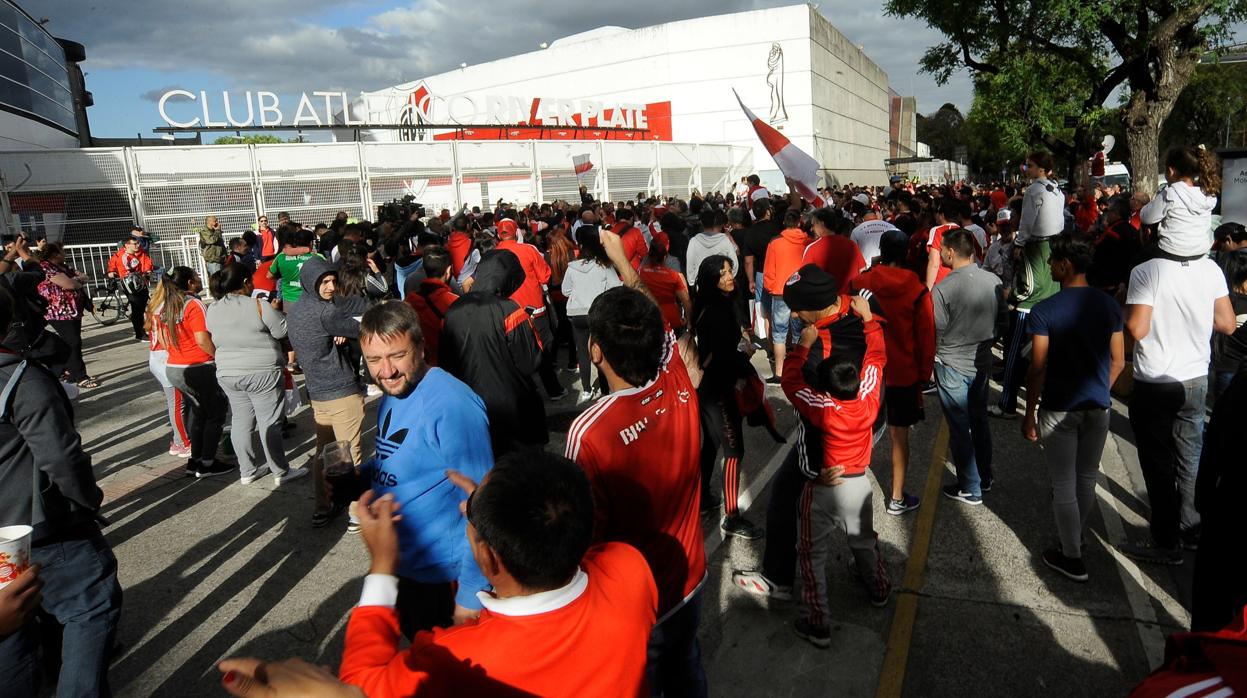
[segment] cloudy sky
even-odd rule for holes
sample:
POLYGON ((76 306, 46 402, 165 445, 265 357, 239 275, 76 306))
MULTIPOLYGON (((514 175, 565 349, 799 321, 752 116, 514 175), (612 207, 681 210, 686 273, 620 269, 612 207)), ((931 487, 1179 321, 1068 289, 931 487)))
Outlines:
MULTIPOLYGON (((162 124, 154 100, 175 86, 195 91, 267 89, 286 95, 321 89, 344 90, 354 94, 438 73, 464 62, 473 64, 537 49, 537 44, 607 24, 634 28, 705 15, 793 4, 790 0, 686 0, 631 0, 624 2, 497 0, 42 0, 18 0, 37 19, 47 17, 49 32, 85 44, 88 58, 83 67, 96 104, 89 110, 93 133, 98 136, 150 136, 152 128, 162 124)), ((919 111, 931 112, 947 101, 966 109, 971 99, 970 79, 963 73, 941 88, 916 70, 921 52, 940 37, 921 23, 884 17, 879 3, 820 0, 819 11, 888 73, 893 90, 918 96, 919 111)))

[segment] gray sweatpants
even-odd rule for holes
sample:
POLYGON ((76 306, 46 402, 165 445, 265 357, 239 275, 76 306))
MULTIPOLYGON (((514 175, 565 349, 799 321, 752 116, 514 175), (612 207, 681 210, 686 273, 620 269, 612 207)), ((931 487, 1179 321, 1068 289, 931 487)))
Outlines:
POLYGON ((889 584, 882 556, 878 550, 877 535, 873 528, 873 488, 868 474, 843 479, 843 484, 833 487, 822 486, 812 481, 805 484, 798 506, 798 528, 797 557, 803 583, 803 598, 807 607, 810 624, 825 627, 828 623, 826 567, 830 554, 829 545, 831 533, 838 525, 845 529, 857 572, 868 587, 875 588, 889 584))
POLYGON ((289 468, 281 434, 281 417, 284 405, 284 394, 281 370, 276 368, 271 371, 240 376, 218 376, 218 381, 231 406, 231 441, 238 460, 242 477, 250 477, 258 474, 259 469, 256 464, 257 454, 252 436, 257 431, 270 472, 276 476, 285 475, 289 468))
POLYGON ((1039 410, 1038 429, 1052 486, 1053 511, 1064 556, 1080 558, 1082 532, 1095 502, 1095 490, 1100 461, 1109 428, 1109 411, 1105 409, 1090 409, 1064 412, 1039 410))

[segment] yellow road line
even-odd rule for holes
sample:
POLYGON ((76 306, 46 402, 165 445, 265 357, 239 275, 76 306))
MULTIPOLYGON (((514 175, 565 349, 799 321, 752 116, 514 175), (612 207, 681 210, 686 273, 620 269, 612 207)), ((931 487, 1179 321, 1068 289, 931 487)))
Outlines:
POLYGON ((886 650, 875 698, 899 698, 902 694, 908 657, 916 616, 918 597, 916 593, 921 587, 929 551, 937 505, 939 501, 943 467, 948 445, 949 433, 946 424, 942 419, 934 444, 923 495, 923 505, 919 510, 903 581, 903 589, 898 593, 886 650))

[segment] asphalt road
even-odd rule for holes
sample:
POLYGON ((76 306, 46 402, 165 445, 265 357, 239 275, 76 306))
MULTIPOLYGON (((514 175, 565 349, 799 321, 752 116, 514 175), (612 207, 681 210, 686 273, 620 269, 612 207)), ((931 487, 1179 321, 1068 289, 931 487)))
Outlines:
MULTIPOLYGON (((1148 506, 1123 405, 1115 405, 1111 437, 1103 458, 1098 508, 1091 520, 1085 557, 1092 581, 1073 583, 1045 568, 1037 555, 1056 539, 1041 448, 1020 438, 1017 421, 992 421, 997 485, 980 508, 929 495, 918 510, 897 518, 883 513, 883 494, 875 487, 875 523, 895 589, 888 607, 873 608, 846 569, 847 546, 839 533, 828 572, 833 629, 831 649, 818 650, 796 637, 790 626, 802 611, 800 603, 767 603, 733 589, 730 571, 758 565, 763 541, 722 540, 711 517, 705 518, 709 561, 701 635, 704 660, 713 696, 784 696, 1123 695, 1159 661, 1165 634, 1186 626, 1192 559, 1181 567, 1139 567, 1113 552, 1111 545, 1142 531, 1148 506)), ((147 370, 147 347, 130 339, 128 327, 100 328, 87 318, 85 332, 88 368, 101 385, 77 401, 77 423, 106 494, 107 537, 115 548, 126 598, 118 637, 122 647, 109 675, 116 696, 222 696, 214 664, 224 656, 299 657, 335 666, 342 650, 344 625, 368 566, 362 542, 338 525, 311 529, 312 492, 307 478, 276 489, 269 478, 246 487, 226 477, 198 481, 181 476, 182 461, 167 455, 169 436, 158 386, 147 370)), ((938 491, 938 484, 951 481, 938 400, 927 395, 927 419, 913 430, 907 489, 916 494, 938 491)), ((764 525, 771 477, 788 449, 756 428, 747 432, 741 488, 753 521, 764 525)), ((311 417, 306 407, 294 418, 298 430, 286 443, 292 462, 300 465, 311 451, 311 417)), ((552 449, 560 450, 575 409, 570 396, 551 407, 552 449)), ((887 436, 877 445, 871 476, 887 487, 891 477, 887 436)), ((784 434, 792 428, 795 416, 778 390, 770 392, 784 434)))

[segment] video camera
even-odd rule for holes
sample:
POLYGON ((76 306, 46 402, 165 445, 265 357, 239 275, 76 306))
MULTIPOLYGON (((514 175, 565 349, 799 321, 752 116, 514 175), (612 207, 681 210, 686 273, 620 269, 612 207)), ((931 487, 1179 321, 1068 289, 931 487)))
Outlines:
POLYGON ((376 223, 389 222, 399 224, 407 222, 413 213, 422 218, 426 216, 425 208, 419 203, 415 201, 415 197, 411 195, 406 195, 400 199, 395 199, 390 202, 378 205, 376 223))

